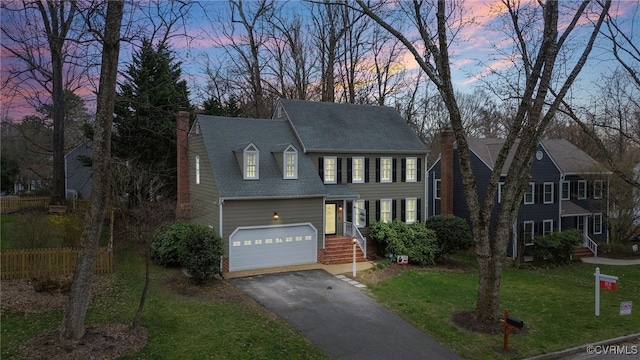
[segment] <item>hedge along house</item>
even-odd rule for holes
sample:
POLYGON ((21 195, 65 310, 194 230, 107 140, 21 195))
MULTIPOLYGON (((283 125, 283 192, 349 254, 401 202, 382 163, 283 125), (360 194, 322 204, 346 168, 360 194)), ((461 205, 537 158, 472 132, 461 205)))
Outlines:
POLYGON ((426 191, 424 172, 427 151, 425 146, 396 111, 388 107, 327 103, 281 99, 271 119, 233 118, 199 115, 189 129, 187 112, 178 115, 178 210, 180 216, 213 228, 222 236, 224 245, 223 271, 235 271, 310 263, 347 263, 352 261, 352 238, 358 241, 358 259, 364 261, 367 251, 367 227, 370 222, 400 220, 408 222, 423 221, 426 191))
MULTIPOLYGON (((611 173, 583 151, 564 139, 548 139, 540 142, 530 171, 530 182, 526 191, 511 233, 511 240, 506 252, 510 257, 524 256, 525 261, 531 259, 529 255, 536 236, 569 229, 579 229, 583 235, 583 244, 592 254, 597 256, 597 243, 608 242, 607 220, 609 211, 609 177, 611 173)), ((429 193, 428 216, 439 214, 448 214, 465 218, 470 222, 470 215, 467 207, 457 150, 452 129, 446 129, 441 136, 441 154, 428 171, 429 193)), ((468 138, 472 165, 477 184, 479 198, 484 200, 486 188, 498 153, 504 142, 502 139, 480 138, 468 138)), ((500 201, 501 187, 506 177, 506 171, 515 152, 515 147, 509 154, 503 169, 495 201, 497 205, 500 201)))

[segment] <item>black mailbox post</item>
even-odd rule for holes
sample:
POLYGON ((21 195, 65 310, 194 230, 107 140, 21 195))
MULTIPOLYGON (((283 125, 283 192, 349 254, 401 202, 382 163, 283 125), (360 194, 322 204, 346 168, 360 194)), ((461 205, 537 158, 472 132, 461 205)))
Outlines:
POLYGON ((500 323, 502 323, 504 328, 503 349, 504 351, 508 351, 508 337, 511 332, 515 330, 521 330, 524 326, 524 321, 513 317, 509 316, 509 311, 507 308, 504 313, 504 319, 500 319, 500 323))

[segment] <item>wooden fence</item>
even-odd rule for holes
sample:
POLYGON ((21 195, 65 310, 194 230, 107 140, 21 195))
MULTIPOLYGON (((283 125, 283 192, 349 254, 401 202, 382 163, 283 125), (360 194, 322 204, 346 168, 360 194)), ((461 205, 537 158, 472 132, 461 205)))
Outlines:
MULTIPOLYGON (((70 248, 51 248, 47 249, 21 249, 2 251, 1 255, 0 272, 2 280, 44 276, 55 276, 65 274, 71 274, 74 270, 77 259, 78 249, 70 248)), ((100 274, 113 272, 113 252, 111 248, 103 247, 98 249, 95 268, 95 273, 100 274)))
MULTIPOLYGON (((27 196, 23 197, 19 196, 7 196, 5 197, 0 197, 0 211, 3 213, 9 213, 23 209, 34 208, 39 208, 46 209, 49 207, 51 198, 49 196, 37 197, 33 197, 27 196)), ((66 202, 69 211, 74 212, 83 212, 88 209, 90 201, 89 199, 67 199, 66 202)))

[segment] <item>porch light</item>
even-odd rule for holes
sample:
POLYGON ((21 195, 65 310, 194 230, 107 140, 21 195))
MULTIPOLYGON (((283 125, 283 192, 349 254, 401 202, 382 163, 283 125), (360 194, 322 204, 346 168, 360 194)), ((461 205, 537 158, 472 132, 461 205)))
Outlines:
POLYGON ((338 210, 339 211, 341 212, 343 209, 342 205, 339 205, 338 210))
POLYGON ((274 212, 273 219, 277 221, 278 219, 279 221, 279 216, 277 212, 274 212))

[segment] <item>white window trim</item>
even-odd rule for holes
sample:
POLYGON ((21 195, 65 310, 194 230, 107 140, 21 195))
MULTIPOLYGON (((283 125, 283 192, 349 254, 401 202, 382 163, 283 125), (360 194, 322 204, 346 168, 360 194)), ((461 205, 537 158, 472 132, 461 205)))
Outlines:
POLYGON ((259 151, 255 145, 251 144, 244 149, 243 154, 243 179, 248 180, 255 180, 259 179, 259 151), (248 176, 248 159, 250 155, 255 155, 255 176, 248 176))
POLYGON ((552 218, 547 220, 543 220, 543 235, 547 235, 552 233, 553 231, 553 226, 554 226, 552 218), (548 232, 547 231, 547 226, 550 225, 550 228, 548 232))
POLYGON ((380 199, 380 221, 387 223, 391 223, 393 219, 392 214, 393 209, 392 208, 392 199, 380 199), (383 203, 388 203, 388 205, 389 211, 387 212, 383 212, 383 203), (386 214, 388 213, 389 217, 387 222, 387 220, 385 220, 385 216, 382 214, 386 214))
POLYGON ((531 182, 528 185, 531 192, 531 201, 527 201, 526 199, 527 193, 526 189, 523 197, 523 202, 525 205, 534 204, 535 204, 535 183, 531 182))
POLYGON ((439 200, 441 199, 441 179, 434 179, 434 186, 433 190, 434 194, 434 199, 439 200))
POLYGON ((579 199, 586 199, 587 197, 587 184, 586 180, 579 180, 578 183, 577 194, 578 192, 577 197, 579 199), (581 190, 581 186, 582 184, 582 188, 581 190))
POLYGON ((323 182, 326 184, 337 184, 337 157, 335 156, 325 156, 323 159, 323 182), (333 165, 331 169, 333 170, 333 180, 327 180, 327 173, 328 175, 327 169, 328 171, 327 162, 329 160, 333 160, 333 165))
POLYGON ((504 184, 505 184, 504 182, 500 182, 498 183, 497 196, 497 203, 501 203, 502 192, 504 184))
POLYGON ((593 193, 594 199, 600 199, 602 198, 603 190, 603 180, 595 180, 594 183, 594 195, 593 193), (599 183, 599 187, 598 185, 599 183))
POLYGON ((384 157, 380 158, 380 182, 383 183, 391 183, 393 180, 393 158, 391 157, 384 157), (384 168, 385 168, 383 164, 388 161, 389 167, 389 171, 388 178, 384 178, 384 168))
POLYGON ((352 175, 351 183, 364 183, 365 181, 365 177, 364 173, 365 169, 365 158, 363 157, 353 157, 351 163, 352 167, 351 171, 352 175), (356 167, 355 166, 356 160, 359 160, 361 165, 360 170, 360 174, 361 178, 359 179, 356 178, 356 170, 355 172, 356 167))
POLYGON ((416 222, 417 220, 417 198, 406 198, 405 201, 405 222, 408 224, 412 224, 416 222), (413 203, 413 209, 409 209, 408 205, 411 200, 413 203), (408 216, 411 212, 413 214, 412 219, 408 216))
POLYGON ((417 157, 407 157, 405 161, 405 182, 417 182, 417 157), (409 178, 409 165, 410 161, 412 162, 413 166, 412 165, 413 172, 413 176, 409 178))
POLYGON ((554 202, 554 183, 552 182, 544 182, 543 185, 543 203, 546 204, 553 204, 554 202), (547 200, 547 187, 550 186, 550 200, 547 200))
POLYGON ((593 233, 596 234, 602 234, 602 228, 603 222, 602 213, 594 213, 593 216, 593 233), (596 228, 596 225, 598 225, 598 228, 596 228))
POLYGON ((200 184, 200 159, 199 155, 195 155, 195 184, 200 184))
POLYGON ((291 146, 290 145, 283 153, 283 178, 286 179, 298 179, 298 153, 296 149, 291 146), (288 175, 288 166, 287 157, 291 154, 294 158, 293 171, 293 175, 289 176, 288 175))
POLYGON ((357 209, 365 209, 365 200, 355 200, 353 203, 353 207, 352 212, 353 210, 352 216, 353 222, 358 228, 362 228, 366 226, 366 220, 364 224, 360 223, 357 209))
POLYGON ((527 232, 527 226, 530 226, 530 230, 531 236, 530 242, 525 242, 524 245, 532 245, 534 244, 535 232, 535 225, 534 221, 524 221, 523 226, 524 227, 523 232, 523 237, 527 232))
POLYGON ((560 185, 561 189, 560 188, 561 194, 561 200, 570 200, 571 195, 570 194, 570 182, 568 181, 561 181, 560 185), (566 188, 566 197, 565 194, 565 186, 566 188))

